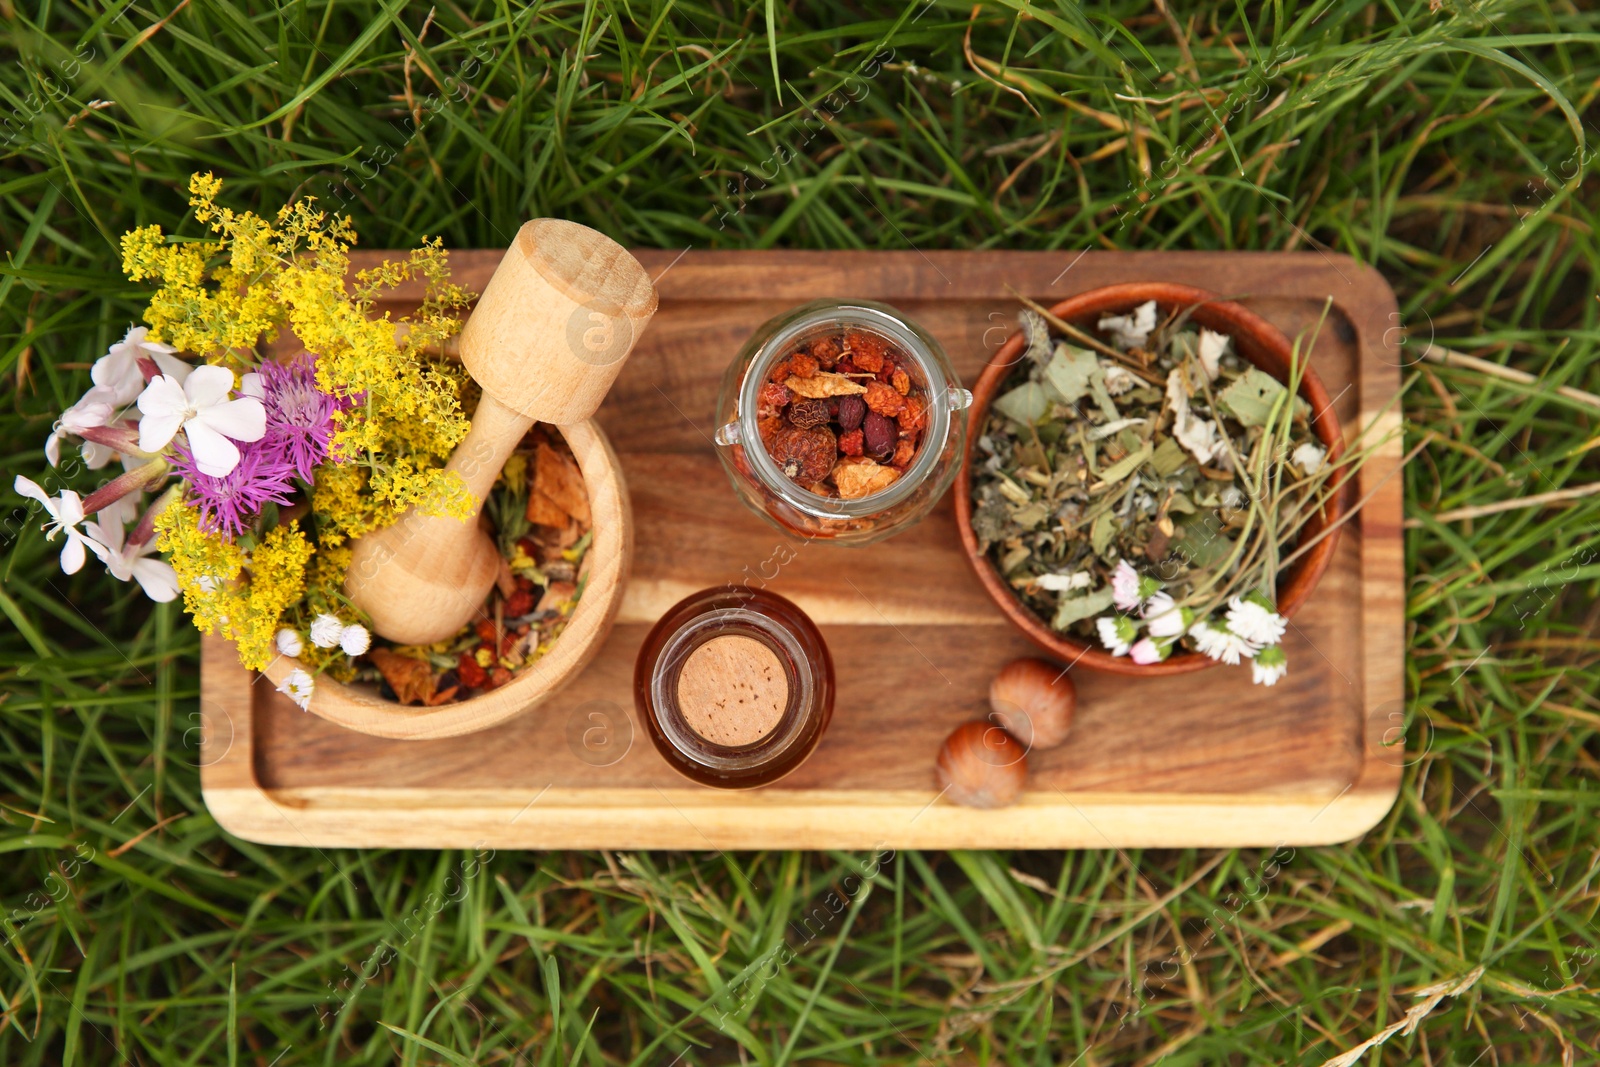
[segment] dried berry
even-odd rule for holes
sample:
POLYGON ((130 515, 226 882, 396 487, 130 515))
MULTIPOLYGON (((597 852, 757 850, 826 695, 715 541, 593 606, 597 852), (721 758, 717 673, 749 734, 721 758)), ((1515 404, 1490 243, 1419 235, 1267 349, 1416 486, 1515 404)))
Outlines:
POLYGON ((459 654, 457 665, 457 671, 460 685, 467 688, 475 689, 484 687, 488 681, 487 672, 477 663, 471 651, 465 651, 459 654))
POLYGON ((863 422, 862 427, 864 438, 864 453, 877 459, 885 459, 892 455, 895 448, 898 436, 897 426, 894 421, 874 411, 868 413, 863 422))
POLYGON ((788 424, 781 416, 767 416, 758 419, 758 433, 763 444, 770 450, 772 446, 772 441, 777 432, 788 424))
POLYGON ((874 380, 867 383, 866 391, 864 397, 867 407, 877 414, 888 417, 895 417, 905 408, 905 398, 891 386, 874 380))
POLYGON ((809 352, 825 369, 833 369, 842 354, 842 347, 837 337, 828 336, 812 341, 809 346, 809 352))
POLYGON ((505 600, 505 616, 514 618, 530 614, 534 603, 532 592, 519 589, 505 600))
POLYGON ((902 433, 909 435, 913 435, 925 425, 927 410, 927 405, 925 401, 916 396, 906 397, 904 410, 898 416, 899 427, 902 433))
POLYGON ((783 407, 793 399, 793 395, 787 387, 779 383, 770 382, 763 385, 758 395, 758 416, 764 418, 778 415, 783 407))
POLYGON ((820 368, 820 362, 811 355, 804 353, 795 353, 790 359, 791 375, 802 378, 812 378, 820 368))
POLYGON ((495 642, 497 634, 497 629, 493 621, 488 619, 478 619, 474 625, 474 631, 481 642, 495 642))
POLYGON ((915 444, 908 438, 900 438, 897 443, 891 463, 892 466, 903 469, 909 465, 915 453, 915 444))
POLYGON ((845 456, 861 456, 864 451, 864 432, 857 427, 842 434, 838 438, 838 448, 845 456))
POLYGON ((831 419, 827 401, 823 399, 799 399, 790 405, 788 412, 788 420, 795 426, 802 428, 810 428, 827 424, 831 419))
POLYGON ((860 427, 867 412, 866 402, 858 395, 842 396, 839 401, 838 418, 841 429, 848 431, 856 430, 860 427))
POLYGON ((909 394, 911 383, 909 376, 903 369, 896 368, 892 373, 891 378, 891 383, 896 390, 903 396, 909 394))
POLYGON ((846 355, 839 359, 834 368, 834 372, 840 374, 848 375, 861 373, 861 370, 850 356, 846 355))
POLYGON ((768 382, 780 383, 786 380, 792 373, 792 368, 789 360, 782 360, 777 363, 769 370, 768 377, 768 382))
POLYGON ((837 458, 837 442, 831 430, 824 426, 809 428, 787 427, 776 434, 772 451, 772 458, 790 479, 802 485, 808 485, 826 478, 832 470, 837 458))
POLYGON ((883 340, 871 334, 857 331, 846 335, 846 344, 852 354, 853 361, 861 369, 875 374, 883 367, 887 354, 887 346, 883 340))

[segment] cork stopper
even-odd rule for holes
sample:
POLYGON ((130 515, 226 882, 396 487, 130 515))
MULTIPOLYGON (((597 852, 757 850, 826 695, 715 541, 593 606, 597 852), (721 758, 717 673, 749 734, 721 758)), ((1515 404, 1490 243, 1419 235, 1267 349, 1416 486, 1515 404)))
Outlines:
POLYGON ((740 635, 718 636, 696 648, 686 660, 678 679, 677 698, 679 709, 690 729, 706 741, 729 748, 750 745, 769 735, 778 725, 790 699, 787 675, 775 652, 760 640, 740 635))

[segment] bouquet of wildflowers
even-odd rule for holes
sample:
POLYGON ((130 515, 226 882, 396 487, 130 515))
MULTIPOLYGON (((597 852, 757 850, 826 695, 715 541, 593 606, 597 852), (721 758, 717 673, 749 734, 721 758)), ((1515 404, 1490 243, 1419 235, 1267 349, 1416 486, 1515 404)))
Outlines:
MULTIPOLYGON (((436 239, 406 257, 345 278, 355 235, 345 217, 328 218, 307 199, 281 209, 272 220, 218 206, 219 180, 196 174, 189 185, 194 218, 209 232, 201 238, 168 236, 155 226, 137 228, 122 237, 123 268, 131 279, 156 284, 144 319, 92 365, 92 388, 59 418, 44 448, 52 466, 61 466, 63 444, 74 440, 89 470, 119 462, 122 472, 85 498, 66 488, 54 495, 22 476, 15 489, 44 506, 47 536, 64 538, 61 567, 74 574, 93 556, 118 580, 135 582, 156 602, 181 597, 198 630, 232 639, 246 668, 260 669, 279 651, 341 678, 354 673, 350 658, 367 650, 368 634, 342 591, 352 538, 393 522, 407 509, 467 518, 476 502, 444 462, 469 427, 461 406, 466 377, 459 366, 431 357, 456 330, 470 294, 450 282, 446 255, 436 239), (421 308, 399 322, 370 314, 381 293, 408 279, 424 282, 421 308), (301 350, 285 360, 264 356, 265 345, 291 333, 301 350)), ((288 692, 305 705, 311 677, 299 671, 288 692)))

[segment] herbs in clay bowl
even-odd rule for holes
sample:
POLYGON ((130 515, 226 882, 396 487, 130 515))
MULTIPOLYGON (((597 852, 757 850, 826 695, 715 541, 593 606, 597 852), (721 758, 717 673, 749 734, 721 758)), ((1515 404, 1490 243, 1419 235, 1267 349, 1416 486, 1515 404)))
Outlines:
POLYGON ((1247 308, 1199 288, 1163 283, 1135 283, 1100 288, 1021 315, 1023 327, 993 356, 975 386, 966 454, 955 488, 958 528, 977 576, 1005 614, 1040 648, 1067 662, 1123 675, 1153 676, 1197 671, 1218 662, 1251 663, 1256 681, 1271 685, 1288 670, 1279 642, 1289 617, 1305 603, 1333 557, 1354 469, 1326 391, 1297 343, 1247 308))

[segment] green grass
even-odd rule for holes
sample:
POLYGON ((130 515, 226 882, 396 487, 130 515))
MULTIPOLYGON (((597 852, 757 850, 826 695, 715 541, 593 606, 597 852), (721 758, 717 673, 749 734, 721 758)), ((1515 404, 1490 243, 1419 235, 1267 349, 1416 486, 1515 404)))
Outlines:
POLYGON ((9 511, 0 573, 0 791, 6 936, 0 973, 0 1060, 8 1064, 705 1063, 1318 1064, 1401 1021, 1420 987, 1483 973, 1362 1062, 1442 1065, 1595 1062, 1600 1047, 1595 818, 1600 698, 1600 497, 1443 522, 1440 513, 1597 481, 1596 410, 1554 393, 1556 383, 1600 392, 1595 184, 1587 176, 1600 67, 1593 15, 1562 1, 1216 6, 987 4, 867 6, 618 2, 531 6, 461 0, 429 7, 367 0, 267 6, 222 0, 113 4, 5 0, 0 90, 0 368, 4 470, 40 477, 51 418, 87 385, 86 365, 140 313, 142 293, 119 276, 116 235, 137 223, 179 224, 189 172, 216 170, 233 204, 270 207, 300 193, 348 203, 366 247, 400 247, 432 234, 457 247, 500 247, 525 217, 561 214, 636 245, 669 248, 1324 248, 1378 267, 1398 291, 1413 354, 1427 339, 1538 375, 1535 387, 1429 363, 1407 367, 1408 443, 1435 435, 1407 471, 1407 732, 1420 749, 1393 813, 1359 843, 1273 858, 1263 850, 895 855, 834 917, 826 902, 869 857, 838 853, 500 854, 476 870, 467 854, 264 848, 230 838, 206 814, 195 769, 196 639, 183 617, 88 569, 69 579, 23 510, 9 511), (460 901, 428 902, 466 864, 460 901), (833 114, 801 148, 808 105, 833 114), (734 178, 777 165, 777 178, 739 190, 734 178))

